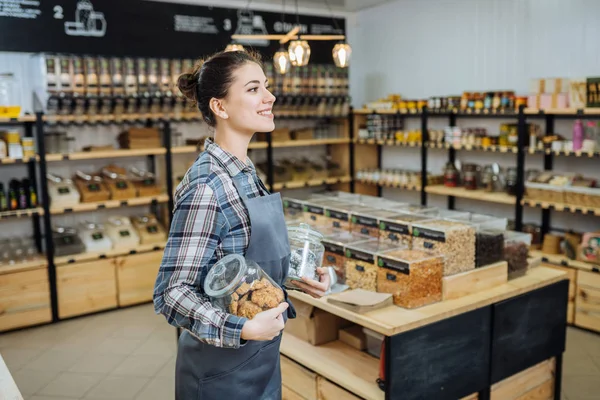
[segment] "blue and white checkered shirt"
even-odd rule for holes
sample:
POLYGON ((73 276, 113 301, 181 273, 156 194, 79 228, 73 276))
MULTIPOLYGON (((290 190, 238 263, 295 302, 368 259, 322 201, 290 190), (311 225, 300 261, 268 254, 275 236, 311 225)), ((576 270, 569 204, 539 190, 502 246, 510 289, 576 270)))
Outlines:
POLYGON ((248 159, 246 164, 221 148, 208 138, 205 144, 205 151, 201 153, 176 189, 174 214, 167 243, 154 289, 154 304, 156 312, 164 315, 170 324, 188 330, 203 342, 219 347, 236 348, 240 346, 241 331, 246 319, 225 313, 213 307, 203 290, 204 280, 210 268, 225 255, 234 253, 244 255, 249 243, 251 228, 248 212, 231 179, 236 179, 250 199, 267 193, 261 188, 253 163, 248 159))

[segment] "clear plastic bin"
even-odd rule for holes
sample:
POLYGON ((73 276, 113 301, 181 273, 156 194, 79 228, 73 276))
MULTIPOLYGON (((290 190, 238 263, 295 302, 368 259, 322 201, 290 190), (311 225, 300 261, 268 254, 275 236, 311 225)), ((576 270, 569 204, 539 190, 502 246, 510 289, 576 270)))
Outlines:
POLYGON ((350 215, 354 212, 363 212, 376 211, 369 207, 364 206, 355 204, 337 204, 335 205, 331 205, 325 206, 324 214, 326 218, 329 218, 327 225, 336 228, 350 231, 350 215))
POLYGON ((294 219, 303 217, 303 201, 287 197, 282 198, 284 213, 286 218, 294 219))
POLYGON ((251 319, 258 313, 274 308, 284 301, 284 294, 282 290, 254 261, 246 260, 243 256, 236 254, 230 254, 215 263, 206 276, 204 283, 204 292, 208 296, 213 306, 227 313, 251 319))
POLYGON ((471 225, 448 220, 436 219, 423 222, 414 223, 412 227, 412 248, 416 250, 432 251, 445 257, 444 276, 449 276, 454 274, 471 270, 475 268, 475 238, 476 228, 471 225))
POLYGON ((385 218, 394 216, 398 214, 398 212, 389 210, 378 210, 370 209, 367 211, 352 211, 350 217, 350 231, 356 233, 369 236, 373 238, 379 238, 380 233, 379 226, 379 222, 380 218, 385 218))
POLYGON ((380 241, 394 245, 411 247, 412 242, 412 229, 413 223, 424 222, 433 219, 428 216, 406 213, 398 213, 394 216, 390 217, 383 217, 379 219, 379 237, 380 241))
POLYGON ((513 231, 507 231, 504 235, 504 258, 508 264, 509 280, 525 275, 528 269, 528 255, 533 235, 525 233, 513 231))
POLYGON ((436 207, 430 207, 419 205, 407 204, 409 205, 404 205, 398 208, 398 211, 411 213, 418 214, 433 216, 437 216, 440 210, 436 207))
POLYGON ((346 259, 345 262, 345 270, 346 284, 353 289, 358 289, 358 288, 375 292, 377 291, 377 279, 378 267, 376 263, 376 254, 398 248, 398 246, 378 242, 375 238, 365 241, 346 245, 345 250, 346 259))
POLYGON ((303 207, 303 213, 305 222, 313 226, 327 226, 330 219, 325 216, 325 206, 343 206, 348 203, 340 202, 335 200, 327 199, 318 199, 316 200, 309 200, 304 202, 303 207))
POLYGON ((504 230, 484 229, 479 229, 476 234, 476 268, 487 266, 495 263, 504 260, 504 230))
POLYGON ((367 353, 376 358, 380 358, 381 349, 383 342, 385 338, 384 335, 366 328, 363 328, 363 332, 365 333, 366 337, 366 349, 367 353))
POLYGON ((404 249, 406 250, 394 250, 381 253, 377 255, 378 270, 377 291, 381 293, 393 293, 394 304, 407 308, 415 308, 441 301, 442 297, 442 282, 444 266, 444 256, 436 255, 425 251, 404 249))
POLYGON ((323 238, 322 242, 324 249, 323 265, 333 267, 336 273, 338 283, 345 284, 346 280, 345 275, 345 263, 346 259, 345 252, 345 246, 364 241, 369 239, 364 235, 358 234, 345 231, 341 231, 323 238))

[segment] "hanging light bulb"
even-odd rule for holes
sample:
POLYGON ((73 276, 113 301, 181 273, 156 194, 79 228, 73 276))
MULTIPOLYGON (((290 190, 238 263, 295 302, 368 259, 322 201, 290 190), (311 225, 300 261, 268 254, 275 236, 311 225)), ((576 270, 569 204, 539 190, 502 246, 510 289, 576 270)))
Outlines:
POLYGON ((240 44, 235 43, 231 43, 227 45, 225 49, 225 52, 234 51, 243 51, 245 50, 243 46, 240 44))
POLYGON ((291 69, 291 64, 288 53, 284 48, 280 48, 275 54, 273 60, 275 69, 278 73, 282 75, 287 73, 291 69))
POLYGON ((344 68, 348 67, 351 56, 352 50, 349 44, 345 43, 337 43, 334 47, 332 51, 333 58, 334 62, 337 67, 344 68))
POLYGON ((303 40, 294 40, 290 42, 288 52, 291 64, 295 66, 304 66, 308 64, 310 58, 311 50, 309 45, 307 41, 303 40))

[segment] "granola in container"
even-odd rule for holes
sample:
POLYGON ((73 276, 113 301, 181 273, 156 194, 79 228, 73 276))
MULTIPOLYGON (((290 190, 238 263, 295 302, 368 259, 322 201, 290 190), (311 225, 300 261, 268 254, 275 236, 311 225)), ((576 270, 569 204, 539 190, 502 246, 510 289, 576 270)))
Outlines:
POLYGON ((334 205, 342 206, 347 203, 345 203, 329 199, 319 199, 315 200, 308 200, 304 202, 303 207, 303 213, 305 222, 313 226, 328 226, 329 218, 325 216, 325 206, 336 206, 334 205))
POLYGON ((385 242, 394 245, 411 247, 412 242, 412 229, 413 223, 422 222, 432 219, 431 217, 423 215, 404 213, 397 213, 396 215, 389 217, 383 217, 379 218, 379 238, 381 242, 385 242))
POLYGON ((393 294, 394 304, 407 308, 415 308, 442 301, 442 282, 444 266, 444 257, 420 250, 393 250, 377 254, 378 271, 377 292, 393 294))
POLYGON ((373 291, 377 291, 377 278, 378 268, 376 264, 376 254, 397 248, 397 246, 390 245, 386 243, 380 243, 375 239, 365 241, 346 245, 345 250, 346 259, 345 263, 346 279, 346 285, 353 289, 361 289, 373 291))
POLYGON ((329 219, 326 225, 332 226, 339 229, 350 230, 350 216, 352 212, 361 212, 374 211, 374 209, 365 206, 354 204, 341 204, 326 205, 324 212, 325 217, 329 219))
POLYGON ((414 223, 412 227, 412 248, 416 250, 432 251, 445 256, 444 277, 471 270, 475 268, 475 240, 476 228, 466 224, 448 220, 436 219, 418 223, 414 223))

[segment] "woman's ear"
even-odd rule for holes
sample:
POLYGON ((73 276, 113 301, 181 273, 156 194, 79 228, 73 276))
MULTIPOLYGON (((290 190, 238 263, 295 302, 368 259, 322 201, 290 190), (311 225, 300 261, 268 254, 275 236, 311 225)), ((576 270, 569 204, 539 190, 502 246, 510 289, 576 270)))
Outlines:
POLYGON ((222 119, 228 119, 228 115, 225 109, 221 100, 214 98, 213 97, 210 101, 209 105, 214 115, 219 117, 222 119))

